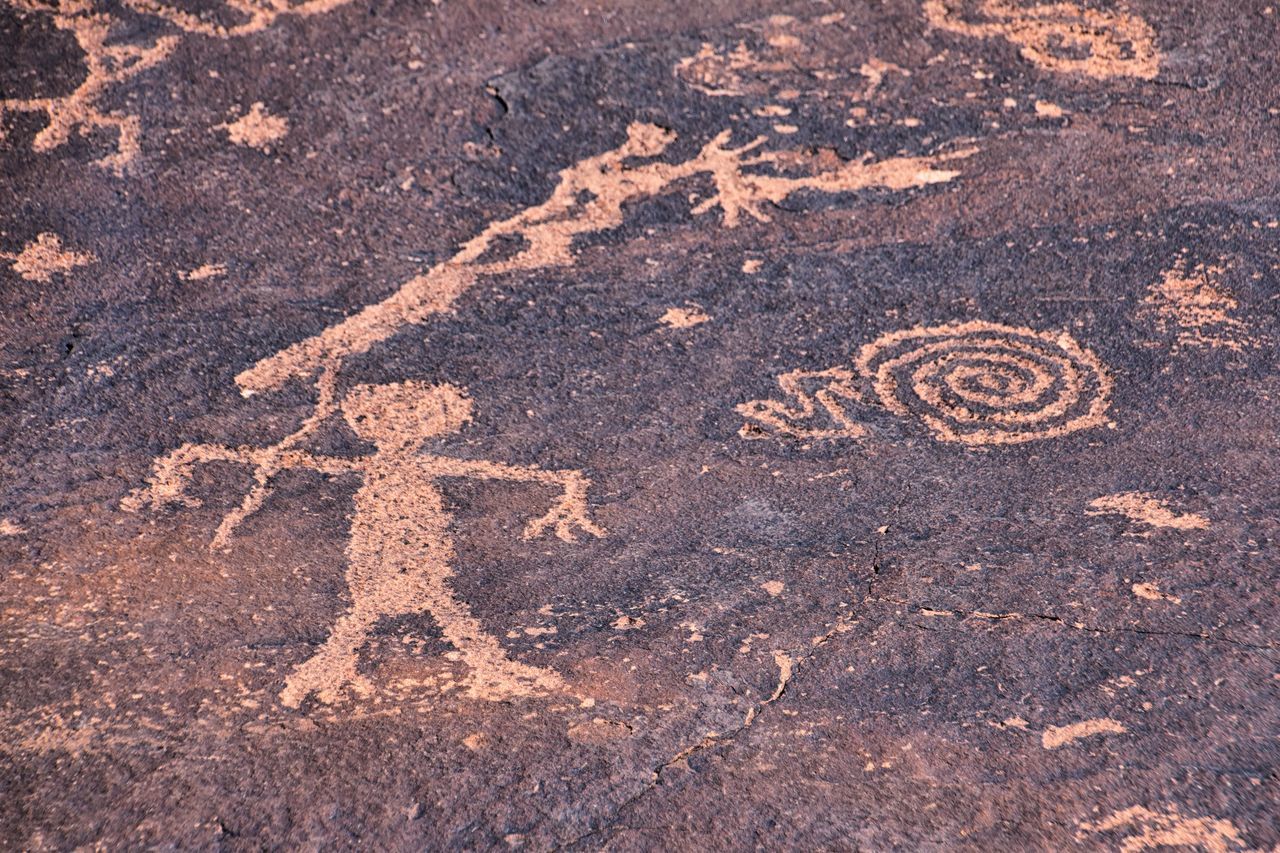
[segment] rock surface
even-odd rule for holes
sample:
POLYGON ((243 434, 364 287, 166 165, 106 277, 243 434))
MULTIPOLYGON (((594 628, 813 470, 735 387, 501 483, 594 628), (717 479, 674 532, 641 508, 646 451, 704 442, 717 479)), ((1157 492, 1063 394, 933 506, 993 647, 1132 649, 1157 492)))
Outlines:
POLYGON ((326 0, 181 3, 2 0, 0 71, 0 638, 0 845, 17 849, 177 847, 966 849, 1280 849, 1280 670, 1277 666, 1280 500, 1280 11, 1261 2, 1028 3, 892 0, 883 4, 326 0))

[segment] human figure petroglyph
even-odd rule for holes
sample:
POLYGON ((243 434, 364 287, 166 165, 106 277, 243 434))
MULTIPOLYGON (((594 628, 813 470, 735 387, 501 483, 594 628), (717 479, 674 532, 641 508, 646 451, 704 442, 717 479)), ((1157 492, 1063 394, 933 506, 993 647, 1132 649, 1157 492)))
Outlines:
POLYGON ((951 32, 977 38, 1001 37, 1019 46, 1021 56, 1039 67, 1061 73, 1078 73, 1101 79, 1127 76, 1152 80, 1158 73, 1160 56, 1152 29, 1143 19, 1128 13, 1102 11, 1068 3, 1048 3, 1023 7, 1000 0, 982 0, 977 10, 986 20, 977 24, 966 20, 953 9, 954 0, 925 0, 922 8, 931 26, 951 32))
MULTIPOLYGON (((257 494, 225 519, 213 542, 224 545, 237 524, 261 505, 267 479, 285 468, 306 468, 331 476, 361 476, 347 550, 347 580, 352 602, 320 650, 290 675, 280 696, 283 705, 296 708, 313 692, 321 702, 336 703, 346 688, 367 696, 374 687, 358 670, 358 654, 379 619, 427 611, 469 670, 466 683, 470 697, 492 699, 542 694, 565 688, 562 678, 554 671, 513 661, 449 587, 454 550, 449 532, 450 519, 437 484, 444 478, 503 480, 557 486, 563 494, 549 512, 525 526, 524 538, 533 538, 551 530, 561 541, 576 542, 578 531, 601 537, 605 531, 590 520, 587 508, 588 481, 578 472, 459 459, 421 452, 426 441, 458 432, 471 416, 471 401, 454 386, 408 382, 353 388, 341 402, 341 414, 356 434, 376 446, 373 454, 352 458, 319 456, 287 446, 259 448, 185 444, 156 462, 148 485, 130 498, 126 508, 192 501, 183 494, 196 464, 232 461, 256 466, 259 473, 257 494)), ((317 410, 331 410, 327 400, 317 410)))
MULTIPOLYGON (((42 154, 66 145, 74 131, 84 136, 102 129, 115 134, 115 151, 95 162, 119 175, 140 152, 141 126, 138 116, 104 111, 99 101, 115 87, 166 60, 183 39, 177 34, 162 35, 146 45, 117 42, 118 18, 92 0, 2 0, 20 12, 49 14, 55 28, 71 34, 82 52, 86 77, 72 92, 61 96, 0 99, 0 120, 7 113, 45 113, 49 123, 34 136, 31 149, 42 154)), ((186 33, 222 38, 241 36, 267 28, 284 14, 306 16, 330 11, 350 0, 311 0, 295 4, 282 0, 227 0, 226 8, 245 21, 230 27, 206 23, 201 17, 145 0, 126 0, 125 5, 137 13, 159 17, 186 33)))
POLYGON ((939 440, 974 446, 1019 444, 1104 425, 1113 381, 1098 357, 1064 333, 1054 334, 978 320, 934 326, 921 326, 888 333, 860 348, 851 371, 839 368, 814 373, 796 372, 779 377, 779 387, 788 397, 800 401, 797 409, 775 400, 756 400, 738 405, 737 411, 756 424, 739 433, 754 438, 757 431, 808 438, 854 438, 864 433, 845 406, 872 399, 896 415, 921 419, 939 440), (802 423, 815 415, 814 400, 819 401, 840 428, 819 431, 802 423), (827 384, 811 398, 800 385, 801 378, 826 377, 827 384), (869 385, 871 394, 863 395, 857 383, 869 385))

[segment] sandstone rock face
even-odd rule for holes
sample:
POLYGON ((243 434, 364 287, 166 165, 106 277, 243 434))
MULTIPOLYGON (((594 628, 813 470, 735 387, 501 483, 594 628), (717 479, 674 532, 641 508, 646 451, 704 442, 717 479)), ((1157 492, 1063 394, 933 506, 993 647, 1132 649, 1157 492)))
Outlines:
POLYGON ((929 849, 1270 850, 1280 845, 1280 610, 1280 157, 1280 12, 1263 4, 891 0, 885 4, 417 2, 405 0, 215 0, 205 3, 0 0, 0 431, 0 762, 0 844, 16 849, 129 848, 929 849))

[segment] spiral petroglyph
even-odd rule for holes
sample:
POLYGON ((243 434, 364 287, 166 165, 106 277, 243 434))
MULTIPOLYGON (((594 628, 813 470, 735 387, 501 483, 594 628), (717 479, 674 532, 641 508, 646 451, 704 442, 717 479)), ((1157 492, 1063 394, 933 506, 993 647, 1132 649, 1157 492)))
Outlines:
POLYGON ((1111 379, 1099 359, 1065 333, 1055 334, 981 321, 966 322, 893 331, 862 347, 855 362, 860 374, 870 379, 882 404, 897 415, 922 419, 938 439, 972 445, 1011 444, 1061 436, 1082 429, 1103 425, 1112 387, 1111 379))

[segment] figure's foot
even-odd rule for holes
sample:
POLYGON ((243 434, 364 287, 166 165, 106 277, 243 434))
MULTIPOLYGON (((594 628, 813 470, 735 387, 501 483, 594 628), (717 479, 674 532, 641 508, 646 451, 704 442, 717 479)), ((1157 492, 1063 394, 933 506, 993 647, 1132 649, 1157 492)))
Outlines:
POLYGON ((564 680, 553 670, 526 665, 515 661, 505 660, 500 663, 486 662, 480 666, 474 666, 466 681, 468 697, 493 701, 499 701, 516 697, 543 696, 556 692, 563 692, 566 688, 564 680))
POLYGON ((322 652, 297 668, 286 680, 286 685, 280 696, 281 703, 287 707, 298 708, 309 695, 314 693, 319 701, 325 704, 335 704, 341 700, 345 691, 349 688, 360 697, 369 696, 373 691, 373 684, 357 672, 354 654, 346 660, 337 660, 322 652))

